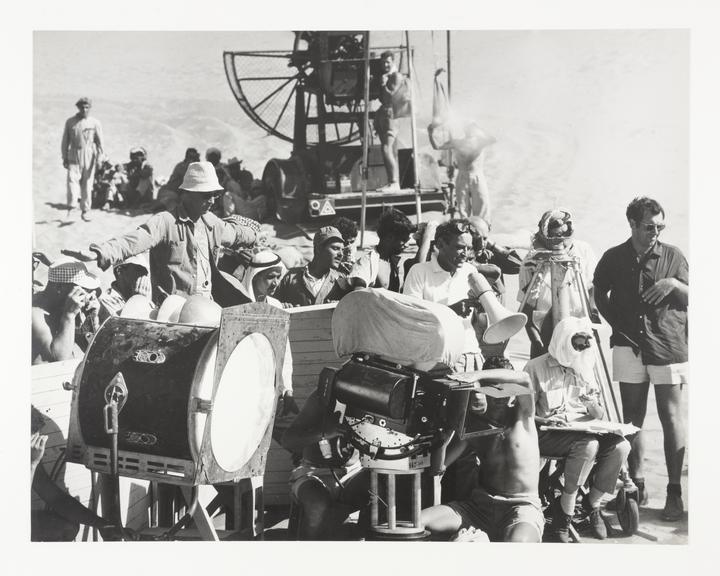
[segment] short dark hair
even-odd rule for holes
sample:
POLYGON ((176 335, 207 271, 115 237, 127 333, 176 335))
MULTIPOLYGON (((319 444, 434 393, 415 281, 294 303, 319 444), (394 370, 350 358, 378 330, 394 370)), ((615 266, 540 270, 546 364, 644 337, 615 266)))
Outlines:
POLYGON ((355 239, 358 233, 358 226, 356 222, 344 216, 341 216, 334 219, 330 225, 336 228, 341 234, 345 242, 355 239))
POLYGON ((381 60, 387 58, 389 58, 394 61, 394 52, 390 51, 391 50, 386 50, 381 53, 380 58, 381 60))
POLYGON ((200 155, 197 149, 191 147, 186 149, 185 155, 185 159, 197 158, 199 161, 200 155))
POLYGON ((487 358, 484 362, 482 368, 483 370, 494 369, 507 369, 514 370, 514 368, 510 361, 505 357, 501 355, 495 355, 487 358))
POLYGON ((415 227, 404 213, 394 208, 390 208, 381 215, 378 221, 377 233, 379 238, 390 236, 398 236, 409 235, 415 231, 415 227))
POLYGON ((449 241, 450 239, 465 233, 472 234, 473 229, 470 223, 467 219, 452 219, 438 226, 435 233, 435 240, 437 241, 441 239, 445 242, 449 241))
POLYGON ((633 199, 627 207, 626 212, 627 219, 637 222, 641 221, 646 211, 653 215, 653 216, 661 213, 665 217, 665 212, 660 203, 653 199, 645 196, 641 196, 633 199))

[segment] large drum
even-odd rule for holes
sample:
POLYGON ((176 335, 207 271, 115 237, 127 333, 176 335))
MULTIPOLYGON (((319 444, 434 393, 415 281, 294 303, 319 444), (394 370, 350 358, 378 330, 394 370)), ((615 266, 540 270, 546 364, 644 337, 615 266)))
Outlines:
POLYGON ((121 374, 127 392, 118 417, 118 470, 121 475, 178 484, 214 484, 263 474, 272 428, 290 316, 284 311, 265 304, 252 303, 223 310, 221 328, 123 318, 109 318, 97 333, 75 375, 67 455, 70 461, 82 463, 92 470, 110 473, 112 436, 106 430, 105 408, 121 374))

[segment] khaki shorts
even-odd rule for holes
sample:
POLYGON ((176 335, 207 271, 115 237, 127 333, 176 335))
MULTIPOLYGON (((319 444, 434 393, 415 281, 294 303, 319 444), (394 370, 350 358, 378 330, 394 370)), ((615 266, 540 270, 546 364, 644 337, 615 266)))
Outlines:
POLYGON ((475 488, 472 493, 470 500, 455 501, 448 504, 460 517, 462 522, 461 528, 472 526, 486 533, 491 541, 496 542, 507 541, 512 528, 518 524, 525 523, 534 526, 538 533, 538 542, 542 537, 544 526, 544 518, 538 496, 505 497, 490 494, 481 488, 475 488))
POLYGON ((613 380, 625 383, 646 383, 650 382, 655 385, 680 384, 688 384, 688 362, 663 365, 665 366, 644 365, 640 356, 636 356, 631 347, 623 346, 613 346, 613 380))

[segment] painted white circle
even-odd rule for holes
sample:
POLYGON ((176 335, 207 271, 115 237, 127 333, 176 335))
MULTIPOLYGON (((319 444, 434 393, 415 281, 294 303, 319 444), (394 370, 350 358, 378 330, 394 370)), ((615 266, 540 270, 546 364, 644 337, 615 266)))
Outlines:
POLYGON ((271 344, 264 334, 252 333, 239 342, 231 354, 221 375, 213 404, 211 423, 211 434, 213 454, 217 462, 225 471, 236 471, 246 464, 258 447, 271 420, 275 399, 275 360, 271 344))

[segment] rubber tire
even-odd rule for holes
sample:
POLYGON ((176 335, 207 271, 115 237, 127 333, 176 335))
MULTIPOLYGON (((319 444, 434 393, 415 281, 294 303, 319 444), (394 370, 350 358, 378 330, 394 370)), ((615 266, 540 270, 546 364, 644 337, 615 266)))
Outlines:
POLYGON ((626 535, 633 535, 637 533, 639 526, 639 507, 636 497, 630 496, 626 494, 624 489, 620 488, 617 495, 617 510, 616 512, 620 526, 626 535))

